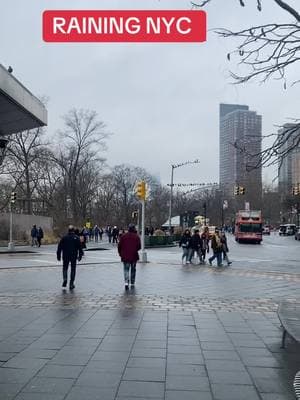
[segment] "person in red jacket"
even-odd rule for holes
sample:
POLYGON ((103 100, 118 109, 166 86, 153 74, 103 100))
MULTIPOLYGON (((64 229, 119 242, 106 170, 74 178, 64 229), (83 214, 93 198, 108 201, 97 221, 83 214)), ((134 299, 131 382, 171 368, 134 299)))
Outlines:
POLYGON ((125 290, 128 290, 129 286, 129 275, 130 279, 131 287, 134 287, 135 283, 136 271, 136 264, 139 259, 138 251, 141 249, 141 242, 134 225, 130 224, 128 228, 128 232, 122 235, 118 244, 118 252, 120 256, 124 266, 124 270, 125 290))

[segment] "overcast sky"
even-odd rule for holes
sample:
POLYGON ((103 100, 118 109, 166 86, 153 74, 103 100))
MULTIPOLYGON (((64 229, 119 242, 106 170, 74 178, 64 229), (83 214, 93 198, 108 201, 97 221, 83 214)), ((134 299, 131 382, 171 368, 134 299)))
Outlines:
MULTIPOLYGON (((218 182, 218 108, 220 102, 246 104, 263 116, 263 134, 274 132, 274 125, 284 123, 288 117, 299 117, 299 85, 285 91, 281 81, 272 81, 263 85, 253 83, 242 86, 230 85, 228 69, 236 70, 234 61, 227 63, 226 53, 234 48, 233 41, 218 38, 213 32, 209 32, 207 42, 203 44, 51 44, 42 42, 41 27, 41 16, 45 9, 190 9, 189 1, 182 0, 25 0, 1 1, 0 16, 0 62, 5 66, 11 65, 17 78, 36 95, 49 96, 48 106, 49 118, 48 133, 52 135, 62 127, 61 116, 73 107, 95 109, 113 135, 108 142, 107 160, 109 164, 129 163, 143 167, 160 178, 163 183, 170 182, 170 164, 199 158, 202 164, 176 169, 175 182, 218 182)), ((240 8, 237 0, 216 0, 207 8, 209 29, 224 27, 234 29, 264 22, 291 21, 290 17, 270 0, 266 0, 263 14, 257 11, 254 0, 248 0, 248 7, 240 8)), ((289 81, 298 78, 295 67, 289 71, 289 81)), ((274 173, 269 170, 264 173, 266 179, 271 180, 274 173)), ((296 6, 299 0, 289 2, 296 6)))

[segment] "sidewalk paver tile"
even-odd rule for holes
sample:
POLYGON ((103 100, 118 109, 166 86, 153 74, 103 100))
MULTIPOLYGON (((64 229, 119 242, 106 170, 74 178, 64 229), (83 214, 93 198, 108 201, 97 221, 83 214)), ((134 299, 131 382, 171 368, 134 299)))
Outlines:
POLYGON ((38 376, 42 377, 63 378, 77 378, 83 370, 83 366, 61 365, 53 365, 47 364, 49 365, 45 365, 38 373, 38 376))
POLYGON ((84 371, 79 377, 76 382, 76 385, 79 386, 97 387, 102 388, 113 388, 117 389, 121 379, 121 374, 110 373, 102 372, 96 371, 98 372, 84 371))
POLYGON ((115 399, 116 389, 112 388, 105 388, 91 387, 91 388, 84 386, 73 386, 69 393, 68 394, 64 399, 65 400, 113 400, 115 399))
POLYGON ((142 381, 159 382, 164 382, 165 380, 165 368, 130 368, 130 367, 125 370, 122 380, 142 381))
POLYGON ((213 400, 213 398, 210 392, 189 391, 178 391, 180 390, 175 391, 167 390, 165 400, 213 400))
POLYGON ((260 400, 259 396, 254 386, 239 385, 219 384, 212 384, 212 389, 214 400, 260 400))
POLYGON ((167 374, 166 383, 166 389, 169 390, 183 390, 190 391, 188 390, 199 391, 210 391, 210 388, 208 378, 204 376, 180 376, 182 375, 177 376, 173 375, 174 376, 168 376, 167 374))
POLYGON ((119 397, 124 396, 131 397, 145 397, 159 399, 164 399, 164 384, 156 382, 146 382, 126 381, 122 381, 119 388, 118 395, 119 397))
POLYGON ((75 381, 74 379, 59 378, 39 377, 34 377, 22 390, 23 392, 38 393, 50 393, 67 394, 73 385, 75 381))

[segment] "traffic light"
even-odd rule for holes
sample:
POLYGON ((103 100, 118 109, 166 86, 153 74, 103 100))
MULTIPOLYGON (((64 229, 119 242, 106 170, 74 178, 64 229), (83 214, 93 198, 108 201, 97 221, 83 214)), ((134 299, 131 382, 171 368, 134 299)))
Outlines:
POLYGON ((234 194, 235 196, 240 195, 244 195, 246 191, 245 187, 241 186, 235 186, 234 189, 234 194))
POLYGON ((10 201, 12 204, 16 202, 17 197, 17 193, 15 192, 11 192, 11 196, 10 201))
POLYGON ((138 216, 138 211, 133 211, 132 214, 132 219, 139 217, 138 216))
POLYGON ((139 181, 136 188, 136 194, 139 200, 145 200, 146 194, 146 185, 145 181, 139 181))
POLYGON ((244 195, 245 193, 245 188, 243 187, 239 187, 239 193, 240 195, 244 195))
POLYGON ((240 194, 240 190, 239 186, 235 186, 234 189, 234 195, 236 196, 240 194))

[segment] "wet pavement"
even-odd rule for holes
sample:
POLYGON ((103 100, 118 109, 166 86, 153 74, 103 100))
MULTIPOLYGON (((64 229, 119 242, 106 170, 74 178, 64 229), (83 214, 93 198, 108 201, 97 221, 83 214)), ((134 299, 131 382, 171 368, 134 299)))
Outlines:
POLYGON ((182 400, 286 400, 295 399, 292 388, 293 377, 300 368, 300 346, 288 338, 286 349, 280 349, 282 333, 276 311, 280 301, 285 297, 295 301, 300 297, 300 270, 298 258, 300 243, 285 238, 271 237, 261 246, 237 245, 230 241, 232 267, 218 269, 207 266, 181 265, 179 248, 148 250, 149 264, 138 266, 136 289, 125 292, 123 288, 122 271, 115 249, 106 244, 101 245, 109 250, 87 252, 84 260, 78 267, 76 287, 73 292, 61 289, 61 266, 55 260, 55 246, 42 247, 37 254, 0 255, 0 400, 82 400, 143 400, 147 399, 182 400))

